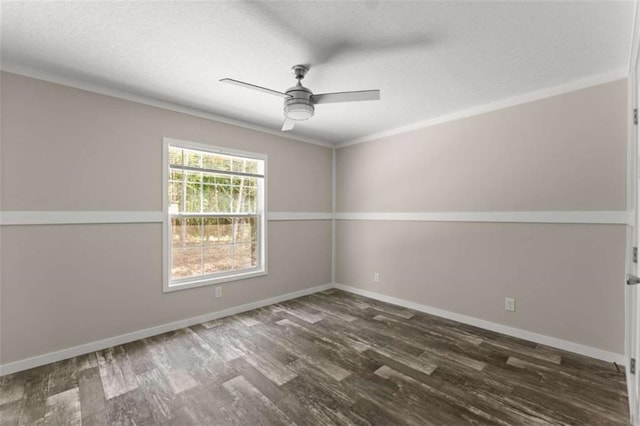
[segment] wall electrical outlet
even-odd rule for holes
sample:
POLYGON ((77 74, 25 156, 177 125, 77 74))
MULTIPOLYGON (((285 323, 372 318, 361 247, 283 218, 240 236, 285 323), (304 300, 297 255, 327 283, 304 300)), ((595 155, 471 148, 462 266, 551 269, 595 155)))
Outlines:
POLYGON ((378 272, 374 272, 373 277, 373 281, 375 282, 379 282, 380 280, 380 274, 378 272))
POLYGON ((215 297, 217 298, 221 298, 222 296, 222 287, 215 287, 215 297))
POLYGON ((506 311, 515 312, 515 299, 513 298, 505 298, 505 309, 506 311))

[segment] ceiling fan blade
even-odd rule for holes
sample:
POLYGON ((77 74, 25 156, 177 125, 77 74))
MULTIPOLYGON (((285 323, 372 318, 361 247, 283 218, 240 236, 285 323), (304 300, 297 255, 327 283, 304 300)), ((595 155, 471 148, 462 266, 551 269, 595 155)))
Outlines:
POLYGON ((260 91, 266 93, 274 95, 285 98, 290 97, 290 96, 284 93, 280 92, 270 89, 255 85, 240 81, 228 78, 224 78, 219 81, 222 82, 237 85, 243 87, 260 91))
POLYGON ((291 120, 287 118, 286 117, 281 130, 284 131, 292 130, 294 128, 295 122, 294 120, 291 120))
POLYGON ((364 91, 339 92, 333 93, 315 94, 312 97, 314 104, 332 103, 347 102, 357 101, 380 100, 380 90, 366 90, 364 91))

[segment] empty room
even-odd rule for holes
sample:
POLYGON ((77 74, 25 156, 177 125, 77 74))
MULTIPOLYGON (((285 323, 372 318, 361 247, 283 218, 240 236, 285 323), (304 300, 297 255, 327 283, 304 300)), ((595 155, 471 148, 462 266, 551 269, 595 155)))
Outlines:
POLYGON ((0 425, 640 425, 640 317, 638 128, 640 1, 292 1, 0 1, 0 6, 0 425))

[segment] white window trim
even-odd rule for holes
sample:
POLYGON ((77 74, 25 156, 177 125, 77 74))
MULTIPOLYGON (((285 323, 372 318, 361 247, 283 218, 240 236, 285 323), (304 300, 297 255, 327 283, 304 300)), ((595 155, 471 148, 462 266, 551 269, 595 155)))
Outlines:
POLYGON ((163 230, 163 292, 170 292, 218 284, 268 275, 267 242, 267 182, 268 166, 267 155, 231 149, 200 143, 170 138, 163 138, 162 171, 162 177, 163 181, 162 188, 163 216, 162 224, 163 230), (260 231, 258 236, 260 249, 260 266, 257 270, 232 271, 225 275, 196 279, 186 282, 171 284, 171 238, 169 230, 170 226, 168 199, 168 179, 169 175, 168 158, 168 145, 174 145, 184 148, 205 151, 227 155, 248 157, 264 161, 264 176, 261 190, 263 201, 263 208, 259 215, 260 219, 260 231))

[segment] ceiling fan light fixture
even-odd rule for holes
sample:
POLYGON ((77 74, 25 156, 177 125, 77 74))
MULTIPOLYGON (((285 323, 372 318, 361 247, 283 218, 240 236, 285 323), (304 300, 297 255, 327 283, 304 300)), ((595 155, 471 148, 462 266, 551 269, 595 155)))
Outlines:
POLYGON ((290 88, 284 93, 289 97, 284 100, 284 109, 285 117, 291 120, 302 121, 309 119, 314 115, 315 108, 313 104, 312 97, 313 93, 307 88, 303 86, 300 82, 304 75, 296 76, 298 79, 296 86, 290 88))
POLYGON ((313 105, 309 102, 305 100, 301 99, 292 99, 285 101, 284 109, 285 115, 288 119, 299 121, 303 121, 311 118, 314 114, 315 109, 313 105))

